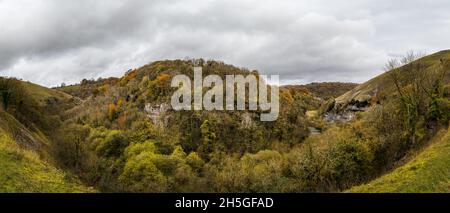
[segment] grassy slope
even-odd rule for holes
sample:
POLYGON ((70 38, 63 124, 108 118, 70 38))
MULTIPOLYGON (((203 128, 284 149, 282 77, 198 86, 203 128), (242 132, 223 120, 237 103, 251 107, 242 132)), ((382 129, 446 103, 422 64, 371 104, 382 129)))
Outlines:
POLYGON ((43 161, 39 157, 35 152, 21 148, 16 143, 3 129, 0 129, 0 192, 92 192, 93 190, 83 186, 74 178, 69 176, 63 172, 43 161))
MULTIPOLYGON (((11 115, 0 109, 0 192, 93 192, 94 190, 84 186, 74 177, 62 171, 45 161, 41 159, 37 153, 43 144, 48 144, 46 136, 36 129, 32 131, 29 130, 11 115)), ((72 97, 64 93, 27 82, 23 82, 24 86, 31 98, 35 100, 40 106, 45 106, 48 99, 53 99, 61 101, 67 101, 72 97)))
POLYGON ((28 82, 23 82, 25 88, 32 98, 38 102, 36 103, 42 104, 40 105, 45 105, 45 101, 49 99, 50 98, 54 98, 60 100, 67 100, 71 98, 72 96, 66 93, 57 90, 51 89, 44 87, 28 82))
POLYGON ((413 160, 389 173, 367 184, 353 188, 348 192, 450 192, 450 129, 446 131, 442 131, 434 137, 430 146, 426 148, 416 156, 413 160))
MULTIPOLYGON (((336 102, 341 103, 349 102, 352 99, 357 99, 362 96, 367 95, 373 95, 377 88, 381 90, 386 94, 392 94, 395 90, 393 82, 392 84, 391 72, 386 72, 358 86, 344 94, 336 99, 336 102)), ((426 71, 431 73, 433 69, 439 64, 439 60, 442 59, 450 60, 450 50, 445 50, 427 56, 419 60, 430 67, 426 71)), ((446 74, 450 76, 450 73, 446 74)))
MULTIPOLYGON (((367 184, 352 188, 349 192, 450 192, 450 134, 448 130, 442 131, 438 134, 429 142, 431 145, 423 150, 408 163, 381 177, 367 184)), ((391 81, 390 72, 387 72, 365 83, 360 85, 336 99, 337 102, 347 102, 353 98, 367 94, 372 95, 377 88, 382 89, 385 94, 393 94, 395 89, 391 81)), ((419 60, 430 67, 426 71, 431 73, 441 58, 450 60, 450 50, 445 50, 425 57, 419 60)))

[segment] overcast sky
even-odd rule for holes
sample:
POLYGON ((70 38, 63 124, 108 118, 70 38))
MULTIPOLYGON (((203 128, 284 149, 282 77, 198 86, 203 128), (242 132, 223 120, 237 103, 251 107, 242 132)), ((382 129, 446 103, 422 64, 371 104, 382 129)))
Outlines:
POLYGON ((396 0, 348 0, 344 1, 328 0, 294 0, 290 1, 236 0, 131 0, 127 1, 111 0, 0 0, 0 76, 12 76, 49 86, 78 82, 83 79, 123 75, 126 70, 139 67, 155 60, 193 58, 217 59, 238 66, 258 70, 263 74, 279 74, 283 83, 300 83, 330 81, 362 82, 382 73, 381 68, 388 58, 400 55, 409 50, 424 51, 428 53, 450 48, 450 0, 396 0))

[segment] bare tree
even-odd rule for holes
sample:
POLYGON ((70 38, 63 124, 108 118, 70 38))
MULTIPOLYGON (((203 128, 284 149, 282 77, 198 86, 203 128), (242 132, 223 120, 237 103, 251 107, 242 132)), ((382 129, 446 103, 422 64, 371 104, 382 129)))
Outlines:
POLYGON ((417 137, 420 133, 419 128, 422 127, 418 124, 427 118, 429 121, 438 119, 440 113, 438 104, 438 100, 441 95, 441 91, 443 87, 443 82, 446 75, 446 62, 442 59, 437 67, 437 68, 430 67, 422 60, 423 54, 410 51, 405 56, 400 59, 390 59, 385 66, 385 70, 390 72, 389 73, 399 98, 402 108, 401 108, 405 115, 405 120, 411 144, 415 144, 417 141, 417 137))

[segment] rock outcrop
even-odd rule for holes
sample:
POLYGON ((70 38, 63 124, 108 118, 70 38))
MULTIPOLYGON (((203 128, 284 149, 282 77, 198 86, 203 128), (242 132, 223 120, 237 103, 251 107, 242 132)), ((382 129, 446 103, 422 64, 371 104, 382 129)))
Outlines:
POLYGON ((336 99, 328 106, 325 110, 323 114, 325 120, 329 122, 348 122, 354 119, 356 112, 363 112, 367 110, 371 106, 375 104, 379 104, 379 98, 378 89, 375 89, 371 91, 364 91, 360 90, 354 91, 350 91, 343 96, 336 99))
POLYGON ((149 115, 147 115, 152 121, 154 125, 159 127, 164 128, 168 125, 169 117, 168 113, 167 112, 171 110, 171 106, 165 103, 159 104, 155 104, 147 103, 144 108, 145 112, 149 115))

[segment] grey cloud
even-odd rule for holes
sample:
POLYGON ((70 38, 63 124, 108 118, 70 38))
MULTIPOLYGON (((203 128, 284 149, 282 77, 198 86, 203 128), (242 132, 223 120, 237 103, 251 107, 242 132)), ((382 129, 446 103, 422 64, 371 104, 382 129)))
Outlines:
POLYGON ((75 1, 41 0, 1 0, 0 5, 0 75, 14 76, 38 83, 54 86, 62 82, 73 83, 82 79, 121 75, 130 68, 138 67, 154 60, 193 57, 222 60, 228 63, 259 70, 264 74, 280 74, 285 83, 296 82, 306 83, 313 81, 365 81, 381 72, 381 68, 388 57, 413 49, 425 50, 431 52, 448 48, 450 43, 447 38, 450 34, 450 2, 439 0, 426 2, 417 0, 404 2, 363 0, 339 2, 330 0, 308 1, 255 1, 219 0, 203 1, 199 0, 167 1, 121 0, 75 1))

